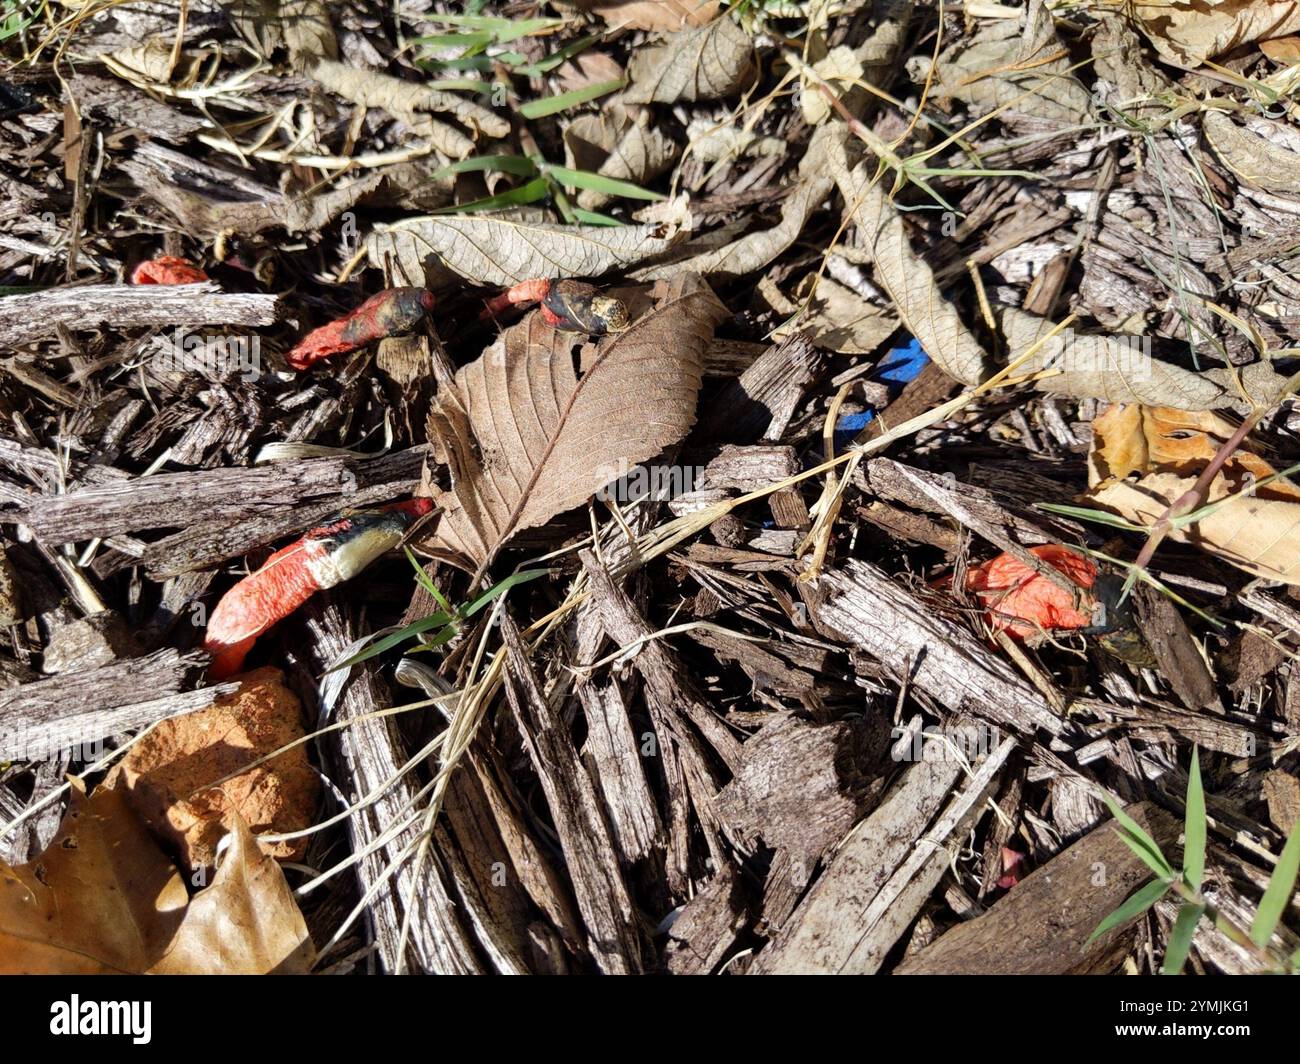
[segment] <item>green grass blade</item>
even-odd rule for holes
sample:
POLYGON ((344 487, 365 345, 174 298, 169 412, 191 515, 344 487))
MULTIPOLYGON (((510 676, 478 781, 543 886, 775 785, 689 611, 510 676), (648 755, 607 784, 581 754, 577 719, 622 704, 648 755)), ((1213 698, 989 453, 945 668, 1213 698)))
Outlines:
POLYGON ((1294 892, 1300 867, 1300 819, 1293 827, 1269 882, 1250 930, 1250 938, 1257 946, 1264 948, 1281 920, 1294 892))
POLYGON ((576 220, 585 224, 608 226, 623 226, 623 222, 616 218, 599 212, 590 211, 580 208, 574 208, 573 213, 576 220))
POLYGON ((425 46, 432 50, 459 47, 468 47, 480 50, 493 43, 494 39, 493 34, 486 32, 479 33, 451 33, 428 36, 416 39, 412 43, 425 46))
POLYGON ((537 166, 532 160, 524 156, 505 154, 474 156, 457 161, 441 168, 430 175, 431 179, 436 180, 443 177, 462 173, 491 171, 507 173, 518 176, 533 176, 537 174, 537 166))
POLYGON ((599 35, 589 35, 567 45, 543 59, 531 64, 514 66, 513 72, 522 76, 533 77, 539 77, 551 71, 599 40, 599 35))
POLYGON ((331 672, 356 665, 379 655, 412 637, 448 625, 452 618, 447 612, 439 612, 416 621, 378 640, 370 646, 326 671, 331 672))
POLYGON ((1162 975, 1176 975, 1181 973, 1191 947, 1197 926, 1204 911, 1204 905, 1188 902, 1180 908, 1168 940, 1164 961, 1161 971, 1162 975))
POLYGON ((607 195, 644 200, 662 200, 666 198, 661 194, 644 189, 634 184, 590 172, 552 165, 546 165, 545 172, 565 185, 600 192, 607 195))
POLYGON ((527 119, 534 119, 554 114, 623 88, 627 79, 620 78, 586 86, 553 96, 546 97, 523 104, 520 108, 520 114, 527 119))
MULTIPOLYGON (((424 70, 432 72, 441 70, 486 72, 493 70, 494 58, 486 55, 475 55, 451 59, 424 58, 416 60, 416 65, 424 70)), ((478 83, 481 88, 485 83, 478 83)))
POLYGON ((1149 532, 1148 528, 1134 524, 1116 515, 1100 510, 1063 504, 1041 503, 1034 504, 1037 509, 1099 524, 1135 532, 1149 532))
POLYGON ((468 619, 500 595, 518 585, 550 574, 551 570, 547 569, 521 571, 513 574, 478 596, 467 606, 460 611, 460 616, 468 619))
POLYGON ((1104 799, 1112 814, 1122 827, 1121 838, 1161 879, 1172 880, 1178 875, 1163 854, 1158 845, 1114 800, 1110 795, 1106 794, 1104 799))
POLYGON ((1184 838, 1184 875, 1189 885, 1194 891, 1199 892, 1204 878, 1205 860, 1207 840, 1207 816, 1199 762, 1199 749, 1194 746, 1192 755, 1186 799, 1184 838))
POLYGON ((526 205, 546 198, 550 192, 550 187, 545 178, 540 177, 509 191, 463 204, 438 209, 430 213, 438 214, 455 213, 467 213, 499 209, 512 206, 526 205))
MULTIPOLYGON (((439 592, 426 571, 409 547, 403 545, 403 552, 415 571, 417 583, 437 599, 439 596, 439 592)), ((452 612, 449 607, 440 602, 448 613, 452 612)))
POLYGON ((1122 925, 1139 916, 1156 903, 1171 888, 1168 883, 1155 879, 1139 889, 1111 913, 1105 917, 1083 945, 1085 949, 1097 939, 1114 928, 1122 925))

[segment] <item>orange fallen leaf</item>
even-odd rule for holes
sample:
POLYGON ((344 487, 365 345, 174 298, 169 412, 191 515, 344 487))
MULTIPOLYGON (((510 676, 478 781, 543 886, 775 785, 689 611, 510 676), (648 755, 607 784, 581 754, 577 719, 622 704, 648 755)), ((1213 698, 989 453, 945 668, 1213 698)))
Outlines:
POLYGON ((236 821, 230 845, 211 885, 190 899, 182 877, 127 806, 121 793, 100 787, 90 799, 75 779, 69 810, 48 848, 29 863, 14 868, 0 862, 0 974, 230 974, 301 973, 309 970, 316 956, 303 919, 278 864, 260 852, 243 821, 236 821))
MULTIPOLYGON (((1141 526, 1153 526, 1172 504, 1192 488, 1198 476, 1238 426, 1218 414, 1115 404, 1095 420, 1093 444, 1089 457, 1089 502, 1141 526)), ((1285 478, 1276 478, 1274 466, 1250 448, 1249 440, 1228 459, 1210 485, 1205 503, 1218 505, 1199 520, 1170 530, 1168 539, 1194 545, 1254 575, 1300 585, 1300 488, 1285 478), (1256 486, 1266 478, 1272 478, 1262 487, 1256 486)))
POLYGON ((965 588, 975 593, 986 609, 986 623, 995 631, 1004 631, 1016 638, 1024 638, 1040 631, 1065 630, 1087 627, 1092 624, 1092 608, 1096 601, 1090 590, 1096 582, 1097 568, 1091 561, 1061 545, 1046 544, 1029 548, 1030 553, 1063 574, 1080 589, 1077 597, 1006 552, 967 572, 965 588))

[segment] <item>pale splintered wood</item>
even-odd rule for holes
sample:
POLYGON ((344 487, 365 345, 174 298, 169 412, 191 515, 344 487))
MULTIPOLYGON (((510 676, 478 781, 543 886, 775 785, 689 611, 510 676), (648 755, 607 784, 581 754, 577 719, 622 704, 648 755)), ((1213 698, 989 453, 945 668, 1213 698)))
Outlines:
POLYGON ((11 296, 0 301, 0 346, 15 346, 55 336, 58 325, 77 330, 94 330, 103 326, 134 328, 157 326, 195 328, 210 326, 268 326, 280 320, 280 300, 276 295, 256 293, 225 293, 213 282, 186 285, 103 285, 58 287, 26 295, 11 296))
POLYGON ((0 760, 44 759, 54 751, 83 746, 116 734, 141 728, 163 719, 210 706, 220 695, 235 692, 237 684, 225 684, 196 691, 180 691, 188 673, 202 666, 207 657, 201 653, 182 654, 171 648, 144 657, 122 659, 101 667, 66 673, 0 691, 0 760))

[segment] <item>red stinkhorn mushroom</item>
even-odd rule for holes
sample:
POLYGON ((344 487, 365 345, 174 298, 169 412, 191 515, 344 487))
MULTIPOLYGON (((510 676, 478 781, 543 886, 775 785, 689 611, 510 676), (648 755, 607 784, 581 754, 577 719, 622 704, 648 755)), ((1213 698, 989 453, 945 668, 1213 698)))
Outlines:
POLYGON ((209 620, 204 646, 213 658, 208 674, 218 681, 240 671, 258 636, 293 612, 315 592, 351 579, 387 551, 398 545, 415 519, 432 511, 432 501, 424 497, 384 507, 345 515, 312 530, 292 544, 274 553, 261 568, 241 580, 220 599, 209 620))
POLYGON ((180 285, 208 281, 209 277, 204 270, 185 258, 173 256, 161 256, 139 263, 132 273, 130 280, 133 285, 153 284, 164 285, 180 285))
POLYGON ((349 353, 376 341, 408 332, 415 328, 434 306, 434 295, 425 289, 416 287, 396 287, 378 293, 344 316, 316 329, 300 341, 286 356, 290 365, 297 370, 304 370, 318 360, 335 355, 349 353))

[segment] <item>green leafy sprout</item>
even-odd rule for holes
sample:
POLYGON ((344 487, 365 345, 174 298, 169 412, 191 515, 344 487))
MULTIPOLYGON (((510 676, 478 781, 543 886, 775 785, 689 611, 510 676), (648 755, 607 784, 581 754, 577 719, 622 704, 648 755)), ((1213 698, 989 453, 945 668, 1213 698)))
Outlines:
POLYGON ((549 569, 526 570, 515 573, 484 591, 464 605, 454 607, 432 581, 409 548, 404 548, 407 557, 415 570, 417 582, 433 597, 440 607, 438 611, 385 635, 358 653, 331 667, 330 671, 348 668, 373 658, 407 641, 431 633, 435 633, 410 652, 435 650, 455 637, 462 625, 498 597, 516 586, 549 574, 549 569))
POLYGON ((1300 970, 1300 949, 1288 957, 1278 957, 1268 947, 1294 892, 1300 867, 1300 820, 1291 830, 1248 931, 1242 930, 1203 896, 1207 842, 1207 814, 1197 748, 1193 749, 1185 805, 1183 869, 1177 871, 1153 838, 1108 795, 1104 798, 1117 823, 1121 839, 1155 876, 1100 922, 1084 947, 1110 931, 1142 915, 1170 892, 1182 900, 1166 948, 1161 974, 1181 974, 1201 919, 1206 917, 1228 938, 1263 961, 1270 971, 1289 974, 1300 970))

